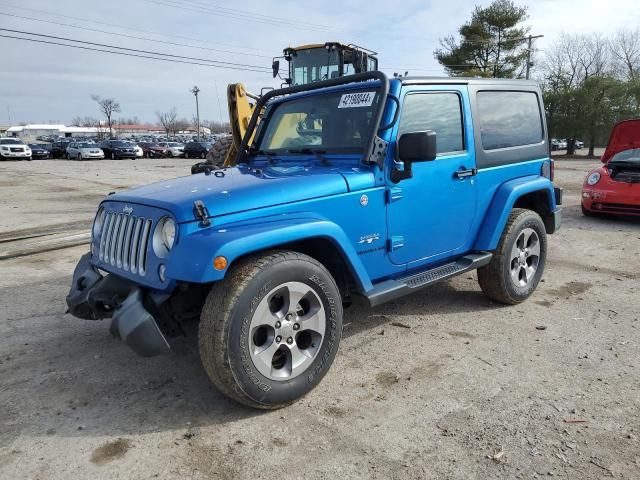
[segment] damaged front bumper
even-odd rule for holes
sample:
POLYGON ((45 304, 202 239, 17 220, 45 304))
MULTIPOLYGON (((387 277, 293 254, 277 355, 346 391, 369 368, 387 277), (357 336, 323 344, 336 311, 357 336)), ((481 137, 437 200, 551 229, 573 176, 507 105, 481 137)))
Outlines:
POLYGON ((156 310, 169 296, 165 294, 157 294, 143 290, 137 285, 114 275, 103 276, 91 263, 91 254, 87 253, 81 259, 75 269, 71 287, 66 300, 70 313, 77 318, 92 320, 111 318, 111 333, 122 340, 141 356, 152 356, 168 352, 170 347, 156 320, 149 309, 156 310))

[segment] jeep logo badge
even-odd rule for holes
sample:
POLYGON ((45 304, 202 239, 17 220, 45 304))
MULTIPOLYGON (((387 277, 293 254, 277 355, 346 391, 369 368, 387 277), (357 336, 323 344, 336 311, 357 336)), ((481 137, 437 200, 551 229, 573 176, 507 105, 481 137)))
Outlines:
POLYGON ((363 207, 368 205, 369 200, 367 195, 363 194, 360 198, 360 203, 363 207))
POLYGON ((133 212, 133 208, 127 205, 122 209, 123 213, 128 215, 132 213, 133 212))

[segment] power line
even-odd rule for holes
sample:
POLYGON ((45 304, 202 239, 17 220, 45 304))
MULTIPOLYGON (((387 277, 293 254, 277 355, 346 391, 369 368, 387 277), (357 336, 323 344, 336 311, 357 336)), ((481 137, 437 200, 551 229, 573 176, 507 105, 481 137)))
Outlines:
POLYGON ((156 60, 175 63, 195 65, 243 71, 248 71, 262 73, 266 73, 264 70, 256 70, 248 68, 219 65, 215 65, 208 63, 203 63, 174 59, 149 56, 118 51, 108 50, 69 44, 31 38, 18 37, 16 36, 0 34, 0 38, 6 38, 26 41, 36 43, 54 45, 90 51, 114 54, 119 55, 147 59, 156 60))
POLYGON ((66 37, 62 37, 10 29, 0 28, 0 31, 10 32, 15 34, 28 35, 50 39, 59 40, 100 47, 120 50, 148 55, 162 56, 174 58, 183 59, 201 62, 206 62, 231 66, 245 67, 267 72, 271 70, 265 67, 254 65, 230 62, 177 55, 145 50, 135 49, 100 43, 73 39, 66 37))
POLYGON ((198 13, 202 13, 213 16, 220 16, 262 24, 277 26, 284 26, 297 29, 320 32, 332 30, 328 28, 321 28, 303 25, 296 22, 289 21, 284 19, 278 20, 274 20, 259 18, 245 14, 228 13, 213 9, 209 7, 190 4, 185 4, 184 2, 175 0, 144 0, 146 2, 178 9, 192 11, 198 13))
POLYGON ((134 39, 153 42, 175 46, 185 47, 237 55, 250 56, 265 58, 272 58, 272 55, 263 55, 232 51, 199 46, 195 45, 164 41, 150 38, 124 34, 75 25, 30 17, 0 12, 0 15, 21 19, 56 25, 78 29, 95 33, 100 33, 134 39))
MULTIPOLYGON (((0 2, 0 5, 10 8, 20 10, 34 12, 47 15, 100 25, 112 27, 122 30, 129 31, 134 31, 167 37, 193 41, 207 44, 211 41, 196 38, 172 34, 168 34, 165 32, 159 32, 130 27, 106 22, 60 14, 55 12, 45 10, 20 7, 0 2)), ((217 41, 214 43, 227 47, 245 49, 268 52, 272 50, 251 47, 247 46, 230 44, 217 41)))
POLYGON ((326 25, 318 24, 296 20, 288 20, 281 17, 261 14, 238 9, 229 8, 214 4, 193 0, 182 0, 182 3, 192 4, 198 6, 206 7, 212 10, 218 10, 235 14, 239 14, 259 18, 270 20, 274 20, 280 22, 285 21, 289 23, 294 23, 298 25, 304 25, 312 27, 322 28, 332 30, 332 27, 326 25))

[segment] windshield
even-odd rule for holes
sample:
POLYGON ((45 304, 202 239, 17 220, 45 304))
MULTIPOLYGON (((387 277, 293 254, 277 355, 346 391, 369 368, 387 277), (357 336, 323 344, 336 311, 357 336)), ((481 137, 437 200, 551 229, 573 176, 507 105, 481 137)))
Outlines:
POLYGON ((292 57, 290 64, 290 74, 294 85, 300 85, 339 77, 339 56, 337 50, 330 51, 323 47, 297 51, 295 56, 292 57))
POLYGON ((617 162, 632 163, 640 165, 640 148, 633 148, 616 153, 608 162, 617 162))
POLYGON ((11 145, 15 144, 19 145, 23 145, 22 141, 15 139, 1 139, 0 142, 0 144, 5 145, 11 145))
POLYGON ((283 102, 274 106, 261 133, 257 146, 257 150, 282 154, 306 153, 302 149, 311 149, 318 153, 362 153, 371 134, 372 124, 379 97, 378 92, 357 90, 350 93, 340 92, 312 96, 283 102))
POLYGON ((173 142, 166 144, 170 147, 181 147, 184 145, 177 143, 173 142))
POLYGON ((129 147, 133 146, 129 143, 121 141, 113 141, 115 142, 111 142, 111 146, 116 147, 129 147))
POLYGON ((98 147, 94 144, 86 142, 83 143, 80 143, 76 144, 76 147, 79 148, 93 148, 98 147))

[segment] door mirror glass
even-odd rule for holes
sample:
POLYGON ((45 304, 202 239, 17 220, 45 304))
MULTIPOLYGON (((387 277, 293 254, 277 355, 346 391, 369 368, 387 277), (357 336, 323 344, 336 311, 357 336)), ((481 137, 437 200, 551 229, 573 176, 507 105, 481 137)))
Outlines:
POLYGON ((280 63, 279 60, 274 60, 272 64, 272 68, 273 78, 276 78, 279 72, 280 63))
POLYGON ((401 135, 398 146, 399 158, 402 162, 407 162, 432 161, 436 158, 436 134, 432 131, 428 130, 426 131, 414 132, 401 135))

